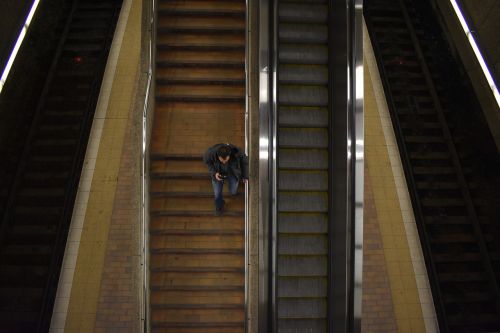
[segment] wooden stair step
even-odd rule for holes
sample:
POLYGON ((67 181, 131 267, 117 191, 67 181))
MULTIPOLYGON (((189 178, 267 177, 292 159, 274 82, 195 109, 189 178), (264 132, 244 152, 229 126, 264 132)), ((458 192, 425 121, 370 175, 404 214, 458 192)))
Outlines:
MULTIPOLYGON (((150 186, 150 192, 163 191, 168 188, 171 191, 180 192, 184 191, 191 192, 197 191, 208 192, 213 190, 209 174, 201 178, 193 178, 185 179, 181 178, 171 179, 151 179, 150 186)), ((229 193, 226 185, 223 189, 225 195, 229 193)))
MULTIPOLYGON (((244 104, 239 102, 227 102, 219 104, 214 104, 199 102, 188 102, 173 101, 169 102, 165 102, 156 105, 155 115, 162 116, 166 114, 176 113, 178 112, 184 114, 200 114, 200 110, 203 110, 204 113, 213 114, 228 114, 229 116, 233 116, 236 114, 241 114, 243 118, 244 110, 244 104)), ((198 155, 200 159, 203 153, 203 151, 198 155)))
POLYGON ((204 33, 193 34, 187 33, 164 33, 157 36, 157 44, 160 46, 166 46, 189 47, 185 49, 187 50, 191 47, 197 50, 208 47, 212 50, 217 50, 217 48, 222 48, 241 49, 245 47, 245 34, 220 35, 216 35, 204 33))
MULTIPOLYGON (((175 66, 195 65, 198 66, 217 65, 229 67, 245 67, 245 51, 207 51, 203 52, 188 50, 168 50, 164 51, 160 50, 157 54, 156 62, 159 66, 160 69, 169 66, 175 66)), ((196 72, 196 70, 192 70, 192 72, 196 72)))
MULTIPOLYGON (((239 14, 244 15, 245 11, 245 3, 241 1, 206 1, 184 0, 172 0, 174 1, 160 2, 158 6, 159 15, 175 13, 177 14, 182 13, 191 13, 195 14, 197 13, 206 14, 213 13, 222 15, 223 14, 239 14)), ((162 21, 160 16, 159 22, 162 21)))
POLYGON ((222 291, 220 292, 229 291, 244 291, 246 287, 242 286, 216 286, 207 285, 203 286, 152 286, 151 289, 155 291, 159 290, 164 291, 195 291, 193 292, 200 291, 222 291))
POLYGON ((210 86, 202 85, 161 85, 156 88, 158 97, 190 98, 221 99, 219 98, 228 99, 245 99, 245 88, 243 87, 229 85, 225 85, 210 86))
POLYGON ((171 197, 169 198, 180 197, 185 197, 210 198, 214 197, 214 193, 212 192, 162 192, 156 191, 158 192, 150 192, 150 196, 154 198, 166 198, 171 197))
POLYGON ((202 162, 201 156, 197 156, 197 158, 192 160, 184 159, 186 160, 178 159, 177 160, 171 159, 151 159, 150 168, 150 172, 178 172, 201 173, 205 174, 209 172, 206 164, 202 162))
POLYGON ((150 159, 154 161, 172 160, 181 161, 202 161, 202 156, 200 155, 175 154, 173 154, 151 153, 150 155, 150 159))
MULTIPOLYGON (((181 197, 171 197, 167 198, 151 198, 150 203, 150 208, 154 211, 183 211, 187 210, 192 211, 207 211, 214 208, 214 200, 210 198, 205 198, 193 197, 189 198, 181 197)), ((233 211, 244 211, 244 201, 240 199, 232 197, 225 197, 224 199, 226 202, 225 209, 233 211)))
MULTIPOLYGON (((159 216, 209 216, 213 216, 214 213, 213 210, 199 211, 171 211, 157 210, 153 210, 150 212, 152 217, 159 216)), ((227 216, 239 216, 243 217, 245 212, 241 211, 224 211, 223 214, 227 216)))
POLYGON ((211 303, 209 304, 153 304, 150 306, 154 309, 244 309, 244 304, 215 304, 211 303))
POLYGON ((217 235, 243 235, 245 231, 237 230, 229 230, 225 229, 215 230, 202 230, 182 229, 166 229, 162 230, 151 230, 150 233, 152 235, 185 235, 189 236, 194 235, 212 235, 210 236, 217 235))
POLYGON ((211 248, 183 248, 181 249, 157 249, 151 250, 151 254, 158 254, 162 253, 169 254, 233 254, 244 255, 244 249, 226 248, 215 249, 211 248))
POLYGON ((244 268, 221 267, 165 267, 161 268, 155 268, 150 270, 153 272, 179 272, 200 273, 224 272, 244 272, 244 268))
POLYGON ((150 248, 151 250, 167 248, 173 249, 184 248, 233 248, 240 249, 244 248, 244 233, 240 234, 229 234, 207 235, 198 235, 194 234, 188 235, 151 235, 150 248))
POLYGON ((226 216, 199 216, 189 217, 171 216, 155 217, 150 220, 150 230, 175 229, 210 230, 213 229, 226 229, 243 231, 245 226, 244 220, 242 217, 226 216))
MULTIPOLYGON (((197 68, 195 69, 183 67, 173 67, 171 68, 159 68, 157 71, 157 83, 162 85, 167 84, 182 83, 186 84, 201 83, 244 85, 244 72, 242 72, 241 68, 222 68, 218 67, 210 68, 197 68)), ((228 65, 242 67, 245 65, 238 61, 234 61, 229 63, 228 65)), ((174 63, 183 65, 190 60, 188 58, 174 63)), ((198 61, 191 62, 197 66, 205 64, 205 63, 198 61)), ((220 67, 221 62, 217 60, 217 62, 208 62, 220 67)), ((226 61, 224 65, 228 64, 226 61)))
POLYGON ((209 181, 210 181, 210 175, 208 172, 204 173, 196 172, 197 173, 190 172, 156 172, 150 173, 151 180, 152 179, 205 179, 209 181))
POLYGON ((150 277, 150 282, 151 286, 162 286, 167 284, 174 285, 184 285, 182 286, 190 285, 194 286, 207 285, 225 285, 240 286, 245 284, 244 270, 239 271, 227 271, 223 272, 219 271, 201 272, 178 271, 162 272, 163 271, 155 272, 151 272, 150 277))
POLYGON ((233 32, 236 31, 240 32, 245 30, 245 20, 243 19, 229 16, 217 17, 192 17, 188 19, 184 16, 174 16, 170 15, 168 20, 159 20, 158 25, 160 31, 164 30, 171 31, 205 31, 209 30, 220 31, 229 31, 233 32))
POLYGON ((158 327, 178 328, 187 327, 197 327, 205 329, 211 327, 217 328, 222 327, 244 327, 244 321, 239 321, 237 322, 202 322, 198 323, 194 322, 152 322, 151 324, 153 328, 158 327))

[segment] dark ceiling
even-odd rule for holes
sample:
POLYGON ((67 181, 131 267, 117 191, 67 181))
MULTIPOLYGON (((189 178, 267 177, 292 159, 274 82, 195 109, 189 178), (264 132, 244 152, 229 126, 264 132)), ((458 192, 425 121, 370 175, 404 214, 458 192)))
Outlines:
POLYGON ((13 47, 24 23, 33 2, 33 0, 1 0, 0 3, 0 66, 2 73, 4 68, 13 47))

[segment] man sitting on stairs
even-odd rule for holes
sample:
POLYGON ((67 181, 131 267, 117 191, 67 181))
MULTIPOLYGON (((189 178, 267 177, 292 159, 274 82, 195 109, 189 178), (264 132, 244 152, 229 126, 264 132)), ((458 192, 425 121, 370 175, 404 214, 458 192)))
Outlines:
POLYGON ((238 194, 238 189, 239 181, 248 182, 248 158, 241 149, 231 144, 220 143, 210 147, 204 154, 203 159, 206 164, 211 175, 211 179, 215 197, 215 215, 219 217, 222 213, 225 201, 223 199, 223 186, 225 181, 227 180, 229 184, 229 191, 233 196, 238 194))

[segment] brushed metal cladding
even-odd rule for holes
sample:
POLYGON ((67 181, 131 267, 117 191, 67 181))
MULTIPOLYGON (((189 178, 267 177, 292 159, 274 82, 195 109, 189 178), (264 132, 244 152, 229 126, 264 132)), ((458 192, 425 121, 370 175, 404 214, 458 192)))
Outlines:
POLYGON ((259 56, 258 60, 259 74, 259 163, 258 171, 259 183, 259 224, 258 228, 259 238, 259 274, 258 327, 258 331, 263 333, 270 332, 270 322, 273 318, 269 314, 272 307, 270 296, 270 282, 269 275, 271 267, 269 256, 271 245, 269 241, 270 213, 270 188, 271 184, 270 173, 270 162, 269 157, 271 156, 270 145, 271 101, 271 82, 270 68, 271 64, 270 41, 270 6, 269 0, 259 0, 259 56))

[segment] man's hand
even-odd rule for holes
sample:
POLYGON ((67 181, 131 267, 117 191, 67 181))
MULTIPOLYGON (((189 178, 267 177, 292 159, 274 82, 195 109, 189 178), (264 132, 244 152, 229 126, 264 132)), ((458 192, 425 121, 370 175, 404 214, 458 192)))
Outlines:
POLYGON ((220 173, 217 172, 215 175, 216 180, 220 181, 224 180, 220 177, 220 173))
POLYGON ((244 179, 246 178, 242 179, 243 183, 248 183, 248 179, 244 179))

